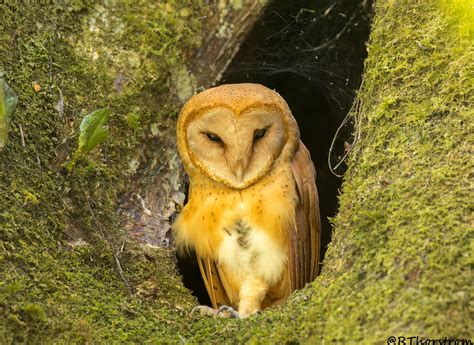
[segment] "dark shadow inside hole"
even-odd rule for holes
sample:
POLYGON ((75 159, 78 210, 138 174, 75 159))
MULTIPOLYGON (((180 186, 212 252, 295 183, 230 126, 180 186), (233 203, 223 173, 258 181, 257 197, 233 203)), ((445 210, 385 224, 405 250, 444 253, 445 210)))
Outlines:
MULTIPOLYGON (((286 1, 276 0, 269 5, 256 25, 246 38, 237 54, 222 77, 219 84, 249 82, 262 84, 277 91, 287 102, 298 123, 302 141, 310 151, 317 173, 317 185, 320 202, 320 212, 322 224, 321 257, 322 262, 331 237, 332 230, 329 218, 335 216, 338 206, 338 195, 342 180, 331 173, 328 166, 328 152, 335 133, 352 105, 356 92, 360 85, 372 12, 372 0, 323 0, 319 1, 301 0, 286 1)), ((185 286, 191 290, 201 304, 211 304, 204 286, 194 254, 184 257, 178 257, 178 266, 183 276, 185 286)), ((336 164, 352 141, 353 124, 349 121, 342 129, 337 137, 331 158, 332 166, 336 164)), ((344 173, 345 166, 343 165, 336 171, 340 174, 344 173)))

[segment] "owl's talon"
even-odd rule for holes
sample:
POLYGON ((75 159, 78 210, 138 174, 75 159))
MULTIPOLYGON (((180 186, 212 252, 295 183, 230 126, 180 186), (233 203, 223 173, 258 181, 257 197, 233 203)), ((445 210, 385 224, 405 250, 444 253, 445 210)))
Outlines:
POLYGON ((215 316, 218 314, 218 310, 212 308, 204 305, 201 305, 194 307, 191 312, 191 315, 200 314, 198 315, 204 316, 208 316, 210 317, 215 316))
POLYGON ((228 318, 240 318, 240 316, 238 312, 236 311, 231 307, 224 305, 223 305, 217 310, 217 314, 215 314, 219 317, 228 318))

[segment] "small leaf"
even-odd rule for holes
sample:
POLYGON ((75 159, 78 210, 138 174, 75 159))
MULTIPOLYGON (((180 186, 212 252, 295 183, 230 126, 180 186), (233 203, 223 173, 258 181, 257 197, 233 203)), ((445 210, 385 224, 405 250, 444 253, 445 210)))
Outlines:
POLYGON ((0 151, 3 149, 7 142, 8 137, 8 133, 10 122, 18 101, 18 98, 14 91, 11 89, 5 81, 1 72, 0 75, 0 151))
POLYGON ((80 127, 80 131, 79 142, 78 147, 73 156, 73 161, 75 161, 80 157, 86 154, 98 145, 106 140, 108 136, 109 130, 106 125, 110 111, 108 108, 104 108, 95 111, 91 113, 84 117, 81 123, 80 127))

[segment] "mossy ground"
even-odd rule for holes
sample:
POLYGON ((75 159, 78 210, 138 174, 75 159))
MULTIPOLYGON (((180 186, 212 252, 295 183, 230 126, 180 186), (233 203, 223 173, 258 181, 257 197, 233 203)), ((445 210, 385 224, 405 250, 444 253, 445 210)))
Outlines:
POLYGON ((406 336, 468 338, 472 335, 472 201, 469 177, 474 168, 469 154, 472 149, 472 13, 463 1, 419 0, 378 1, 365 72, 361 111, 357 116, 361 138, 350 158, 333 237, 320 278, 292 296, 286 304, 245 320, 191 319, 187 314, 195 301, 183 287, 175 269, 173 251, 140 246, 125 237, 115 213, 118 194, 125 186, 130 154, 150 134, 149 128, 167 114, 173 115, 178 110, 168 103, 170 71, 180 69, 188 50, 199 41, 197 23, 185 8, 200 11, 189 2, 175 2, 164 5, 122 3, 111 8, 86 1, 60 5, 21 5, 14 1, 6 2, 0 47, 5 77, 20 99, 12 124, 9 145, 0 155, 0 298, 0 335, 5 342, 70 343, 173 342, 298 342, 385 343, 388 336, 406 336), (69 136, 73 151, 77 134, 55 108, 59 98, 59 87, 64 97, 64 117, 73 119, 76 130, 81 118, 90 111, 106 106, 112 109, 110 140, 81 162, 69 173, 50 164, 55 158, 55 148, 69 136), (117 270, 116 255, 135 294, 130 295, 117 270), (25 133, 26 147, 21 146, 19 124, 25 133), (43 89, 35 93, 30 83, 37 82, 43 89))

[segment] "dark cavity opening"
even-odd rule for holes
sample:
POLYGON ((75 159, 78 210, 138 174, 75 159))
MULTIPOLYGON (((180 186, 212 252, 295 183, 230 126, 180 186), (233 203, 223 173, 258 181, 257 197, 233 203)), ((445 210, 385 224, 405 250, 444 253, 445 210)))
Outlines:
MULTIPOLYGON (((331 173, 328 164, 328 153, 333 139, 337 130, 350 110, 357 91, 360 86, 372 13, 372 0, 322 0, 318 1, 304 0, 275 0, 269 6, 248 36, 221 79, 220 84, 249 82, 262 84, 277 91, 287 102, 299 125, 302 141, 310 151, 316 169, 322 227, 321 254, 320 262, 322 262, 328 245, 331 240, 332 228, 329 219, 337 214, 339 189, 343 179, 331 173)), ((184 283, 197 297, 201 304, 210 304, 195 258, 192 253, 189 257, 178 257, 178 266, 184 278, 184 283)), ((330 161, 332 166, 336 165, 347 150, 353 140, 353 124, 348 120, 338 133, 332 152, 330 161)), ((343 163, 336 171, 338 175, 342 175, 346 168, 343 163)))

